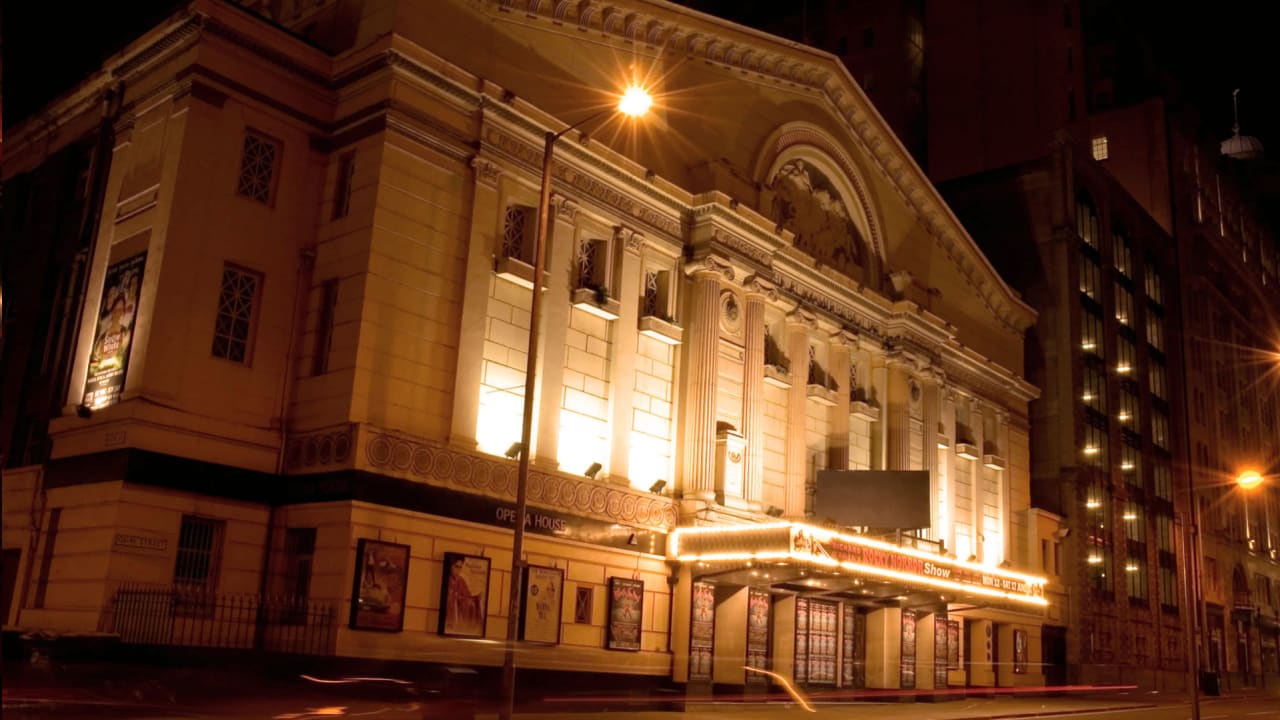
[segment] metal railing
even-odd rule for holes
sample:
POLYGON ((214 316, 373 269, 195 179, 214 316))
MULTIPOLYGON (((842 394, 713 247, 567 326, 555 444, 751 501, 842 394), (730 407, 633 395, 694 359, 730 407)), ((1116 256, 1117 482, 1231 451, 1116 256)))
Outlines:
POLYGON ((302 654, 328 654, 333 652, 336 627, 336 611, 333 603, 313 602, 304 598, 276 597, 212 592, 178 586, 126 584, 118 587, 104 611, 103 630, 118 634, 122 643, 133 644, 261 650, 276 652, 302 654))

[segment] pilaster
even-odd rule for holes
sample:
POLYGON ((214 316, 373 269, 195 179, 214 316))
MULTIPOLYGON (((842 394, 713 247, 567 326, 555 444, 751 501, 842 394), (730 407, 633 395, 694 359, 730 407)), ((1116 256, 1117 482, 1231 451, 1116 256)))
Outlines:
POLYGON ((611 482, 629 484, 629 463, 631 442, 632 411, 635 383, 635 358, 638 346, 638 331, 640 286, 642 270, 643 235, 619 225, 615 230, 613 242, 620 266, 617 278, 618 297, 621 301, 621 310, 613 332, 613 354, 610 365, 610 414, 611 440, 609 478, 611 482))
POLYGON ((566 337, 572 308, 570 301, 571 284, 568 280, 571 276, 576 240, 577 204, 561 195, 553 194, 546 260, 547 283, 540 327, 537 398, 538 420, 536 427, 537 434, 531 459, 539 466, 552 469, 558 467, 559 434, 566 352, 566 337))
POLYGON ((910 470, 910 363, 905 356, 898 354, 890 357, 887 366, 887 396, 885 404, 886 412, 886 440, 887 470, 910 470))
POLYGON ((857 336, 847 331, 839 331, 831 337, 830 374, 836 381, 838 389, 838 398, 835 406, 830 411, 828 446, 828 463, 830 468, 836 470, 845 470, 849 468, 850 450, 849 443, 851 395, 852 391, 850 370, 853 362, 852 354, 858 345, 857 336))
POLYGON ((767 302, 777 300, 776 288, 770 283, 753 276, 744 283, 745 295, 745 312, 744 327, 745 353, 743 375, 743 424, 746 441, 745 489, 744 496, 752 509, 759 510, 762 504, 764 464, 764 427, 765 409, 764 404, 765 312, 767 302))
POLYGON ((692 278, 688 351, 687 395, 685 399, 683 495, 710 502, 715 499, 716 401, 719 335, 718 326, 719 299, 722 279, 732 279, 733 272, 728 263, 713 255, 689 263, 685 270, 692 278))
POLYGON ((807 456, 806 433, 808 364, 808 351, 810 334, 818 327, 813 317, 801 312, 794 312, 786 319, 786 335, 787 353, 790 364, 790 377, 791 385, 788 391, 788 406, 786 436, 786 479, 784 512, 786 517, 804 518, 806 511, 806 476, 807 456))

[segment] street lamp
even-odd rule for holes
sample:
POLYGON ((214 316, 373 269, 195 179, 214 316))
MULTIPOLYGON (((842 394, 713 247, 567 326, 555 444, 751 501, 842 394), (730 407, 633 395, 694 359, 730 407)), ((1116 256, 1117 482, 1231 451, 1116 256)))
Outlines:
POLYGON ((567 133, 607 114, 617 112, 635 118, 646 114, 653 100, 642 87, 632 86, 626 89, 616 106, 610 106, 558 132, 546 132, 534 250, 533 287, 532 292, 521 434, 512 550, 507 637, 505 645, 502 684, 502 700, 499 710, 500 720, 510 720, 514 707, 515 672, 514 653, 521 607, 522 559, 525 530, 534 396, 541 303, 541 291, 548 225, 554 148, 557 141, 567 133))
MULTIPOLYGON (((1200 720, 1200 676, 1202 660, 1202 642, 1207 622, 1205 614, 1202 579, 1200 564, 1203 551, 1201 542, 1199 508, 1193 474, 1188 473, 1188 491, 1191 508, 1191 537, 1187 549, 1190 561, 1190 576, 1189 589, 1192 594, 1193 611, 1191 644, 1193 657, 1192 669, 1193 675, 1191 684, 1192 694, 1192 705, 1191 720, 1200 720)), ((1234 479, 1234 484, 1246 491, 1252 490, 1263 484, 1264 478, 1257 470, 1245 470, 1234 479)))

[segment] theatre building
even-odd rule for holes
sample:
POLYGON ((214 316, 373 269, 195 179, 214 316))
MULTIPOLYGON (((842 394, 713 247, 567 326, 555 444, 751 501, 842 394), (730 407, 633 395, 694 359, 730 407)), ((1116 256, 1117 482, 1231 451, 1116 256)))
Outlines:
POLYGON ((61 416, 49 422, 48 459, 4 471, 5 566, 17 559, 9 626, 118 634, 122 643, 213 646, 358 658, 499 665, 503 638, 519 621, 521 673, 609 673, 631 682, 735 690, 787 680, 808 688, 931 689, 1045 684, 1043 627, 1062 623, 1046 573, 1059 530, 1055 517, 1029 506, 1028 403, 1038 392, 1022 378, 1024 336, 1036 316, 1001 279, 835 57, 664 2, 196 2, 143 35, 6 139, 5 181, 31 173, 91 115, 106 114, 112 138, 61 416), (508 617, 518 463, 533 288, 540 304, 521 616, 508 617), (584 123, 554 144, 545 273, 533 272, 545 136, 584 123), (643 84, 656 99, 648 115, 629 120, 607 111, 628 84, 643 84))

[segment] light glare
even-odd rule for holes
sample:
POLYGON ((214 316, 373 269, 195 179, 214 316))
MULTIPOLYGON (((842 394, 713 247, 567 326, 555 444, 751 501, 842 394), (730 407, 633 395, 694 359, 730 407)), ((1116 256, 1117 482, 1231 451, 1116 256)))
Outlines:
POLYGON ((652 98, 642 87, 632 86, 627 88, 619 102, 618 107, 619 111, 631 117, 638 117, 645 114, 652 105, 652 98))

